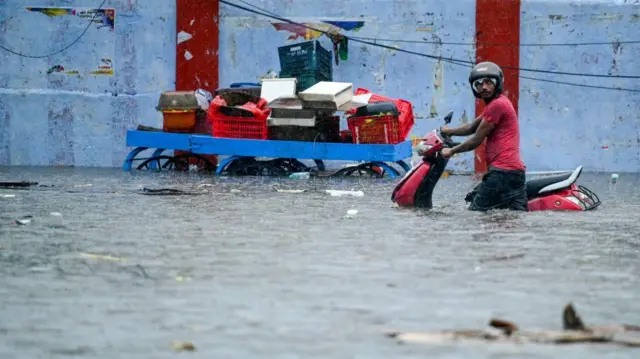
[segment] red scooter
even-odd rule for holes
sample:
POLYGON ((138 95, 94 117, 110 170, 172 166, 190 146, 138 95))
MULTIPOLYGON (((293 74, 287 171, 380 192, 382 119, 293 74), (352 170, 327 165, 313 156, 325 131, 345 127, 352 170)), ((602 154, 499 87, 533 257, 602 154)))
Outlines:
MULTIPOLYGON (((458 144, 440 133, 439 129, 430 131, 417 146, 417 152, 422 158, 400 181, 395 188, 391 197, 392 201, 401 207, 432 208, 432 193, 448 162, 440 155, 440 151, 446 147, 452 148, 458 144)), ((572 211, 585 211, 594 209, 601 204, 597 195, 585 187, 575 184, 582 171, 583 167, 579 166, 573 172, 560 175, 530 180, 526 182, 526 190, 528 198, 528 205, 529 211, 557 210, 572 211)), ((472 190, 465 198, 466 203, 472 201, 476 191, 472 190)), ((453 115, 453 110, 444 117, 445 124, 449 124, 453 115)))

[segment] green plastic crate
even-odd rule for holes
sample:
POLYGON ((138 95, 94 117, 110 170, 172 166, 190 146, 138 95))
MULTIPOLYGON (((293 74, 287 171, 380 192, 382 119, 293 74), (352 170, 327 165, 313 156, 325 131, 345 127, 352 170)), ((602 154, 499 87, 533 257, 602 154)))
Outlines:
POLYGON ((296 73, 292 73, 281 71, 279 77, 282 78, 297 78, 297 87, 296 85, 297 92, 303 91, 322 81, 332 81, 331 77, 325 75, 319 71, 313 70, 307 70, 296 73))
POLYGON ((284 46, 278 48, 281 70, 287 72, 307 70, 319 70, 330 76, 332 73, 332 64, 331 60, 332 52, 323 48, 317 40, 311 41, 284 46))

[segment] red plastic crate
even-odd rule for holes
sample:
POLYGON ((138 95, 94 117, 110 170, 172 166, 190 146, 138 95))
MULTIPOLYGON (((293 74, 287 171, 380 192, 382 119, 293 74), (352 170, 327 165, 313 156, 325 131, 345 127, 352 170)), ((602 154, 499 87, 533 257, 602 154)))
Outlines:
POLYGON ((373 116, 351 117, 347 120, 349 129, 353 138, 353 143, 358 144, 396 144, 402 141, 398 116, 388 115, 382 116, 373 116))
MULTIPOLYGON (((399 118, 400 128, 402 140, 406 139, 410 132, 413 126, 415 121, 412 104, 408 101, 401 99, 393 99, 373 93, 367 89, 362 88, 358 88, 353 95, 372 94, 368 102, 368 103, 383 102, 394 102, 400 113, 399 118)), ((346 112, 347 115, 354 115, 357 109, 353 109, 346 112)))
POLYGON ((267 122, 264 118, 246 117, 216 116, 213 120, 213 137, 233 138, 266 140, 268 136, 268 131, 267 122))

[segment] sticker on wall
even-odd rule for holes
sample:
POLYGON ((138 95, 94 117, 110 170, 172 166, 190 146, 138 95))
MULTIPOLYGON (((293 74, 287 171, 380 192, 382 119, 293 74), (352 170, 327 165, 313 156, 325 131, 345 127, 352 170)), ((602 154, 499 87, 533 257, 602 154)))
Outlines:
POLYGON ((358 31, 364 27, 364 21, 319 21, 317 22, 305 22, 298 24, 293 24, 286 22, 272 22, 272 24, 277 31, 286 31, 292 33, 287 39, 290 40, 296 40, 301 38, 305 40, 311 40, 319 38, 326 33, 338 35, 345 31, 358 31))
POLYGON ((113 68, 112 65, 112 60, 108 58, 104 58, 100 60, 100 65, 99 63, 98 68, 91 72, 92 75, 104 75, 113 76, 114 74, 113 68))
POLYGON ((92 21, 96 24, 98 29, 107 28, 111 31, 115 31, 115 9, 83 9, 85 10, 70 8, 44 7, 26 7, 26 10, 32 12, 38 12, 53 18, 63 16, 76 16, 80 18, 92 21))
POLYGON ((34 13, 38 13, 46 16, 53 21, 41 22, 36 18, 28 22, 37 27, 40 23, 42 27, 41 33, 50 33, 55 40, 51 42, 51 47, 47 50, 54 52, 62 46, 66 46, 81 35, 91 21, 97 31, 86 31, 80 40, 76 44, 60 54, 51 57, 55 65, 46 70, 47 75, 58 74, 83 76, 87 75, 100 76, 114 76, 114 70, 115 46, 116 42, 115 31, 115 9, 74 8, 58 7, 25 7, 27 17, 34 13))

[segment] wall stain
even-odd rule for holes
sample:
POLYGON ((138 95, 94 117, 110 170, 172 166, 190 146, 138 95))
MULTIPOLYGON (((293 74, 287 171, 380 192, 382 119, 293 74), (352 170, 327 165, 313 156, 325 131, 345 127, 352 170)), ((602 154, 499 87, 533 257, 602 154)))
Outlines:
POLYGON ((231 31, 229 35, 229 47, 228 49, 231 62, 233 65, 237 65, 236 59, 237 49, 237 44, 235 36, 235 32, 231 31))
POLYGON ((459 120, 462 125, 467 124, 469 123, 468 118, 467 112, 466 109, 464 109, 462 114, 460 120, 459 120))
POLYGON ((0 97, 0 165, 11 165, 11 151, 10 147, 11 139, 11 113, 5 104, 2 97, 0 97))
POLYGON ((384 82, 386 78, 385 69, 386 60, 388 55, 391 50, 383 50, 381 55, 380 58, 380 64, 377 71, 376 71, 372 73, 374 77, 376 85, 377 85, 379 90, 382 90, 384 86, 384 82))
POLYGON ((51 154, 53 157, 49 159, 49 165, 58 166, 73 166, 75 162, 74 157, 73 128, 74 119, 72 109, 66 106, 59 110, 54 109, 55 105, 52 103, 50 106, 48 116, 48 125, 47 140, 49 144, 48 148, 52 150, 51 154))

